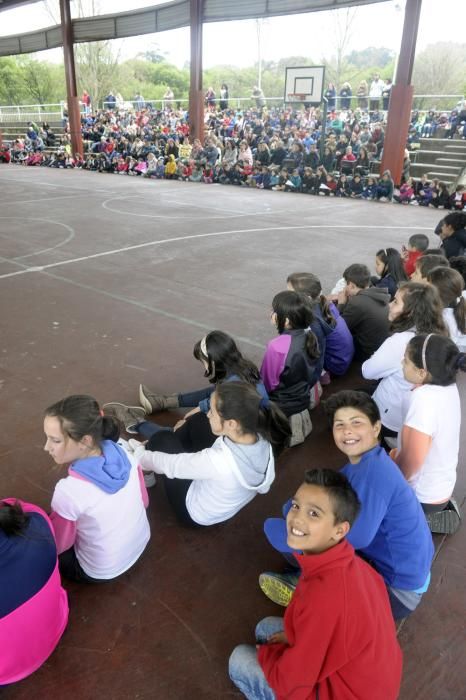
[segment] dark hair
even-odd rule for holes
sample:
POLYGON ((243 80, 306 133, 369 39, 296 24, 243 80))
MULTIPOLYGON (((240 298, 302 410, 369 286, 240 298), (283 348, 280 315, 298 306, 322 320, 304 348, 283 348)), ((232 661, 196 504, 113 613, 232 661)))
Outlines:
POLYGON ((438 290, 441 300, 445 308, 452 308, 454 317, 459 330, 462 334, 466 334, 466 301, 462 294, 464 289, 464 282, 463 278, 459 272, 451 268, 439 266, 430 271, 427 278, 430 283, 438 290))
POLYGON ((366 265, 362 264, 355 263, 346 268, 343 273, 343 277, 347 283, 352 283, 360 289, 364 289, 368 287, 370 283, 371 277, 369 269, 366 265))
POLYGON ((443 386, 448 386, 454 383, 456 379, 456 374, 458 370, 466 372, 466 357, 465 353, 459 351, 455 343, 449 338, 437 335, 428 336, 424 334, 413 337, 409 342, 407 346, 407 355, 414 365, 420 369, 424 368, 428 373, 427 377, 424 383, 443 386), (423 348, 424 350, 425 368, 423 360, 423 348), (428 337, 427 343, 424 348, 425 341, 428 337))
POLYGON ((333 425, 334 417, 337 410, 348 407, 358 409, 367 416, 373 426, 380 418, 380 414, 378 406, 372 398, 366 393, 362 391, 348 390, 342 390, 332 395, 326 400, 322 402, 327 417, 331 425, 333 425))
POLYGON ((0 501, 0 529, 6 536, 17 536, 22 534, 27 527, 29 520, 29 514, 24 512, 21 505, 18 501, 12 504, 4 501, 0 501))
POLYGON ((360 501, 355 491, 347 478, 343 473, 324 468, 325 469, 313 469, 305 471, 304 480, 305 484, 318 486, 326 491, 332 507, 335 525, 347 521, 351 527, 360 511, 361 505, 360 501))
POLYGON ((232 375, 237 375, 240 380, 250 383, 255 385, 260 379, 259 370, 253 362, 244 358, 235 341, 229 334, 219 330, 215 330, 208 333, 204 339, 207 355, 201 350, 202 340, 198 341, 193 348, 193 354, 195 358, 200 361, 204 360, 208 366, 205 372, 204 376, 209 379, 210 383, 218 383, 232 375))
POLYGON ((408 241, 409 245, 415 249, 420 252, 424 252, 428 248, 429 244, 429 239, 427 235, 423 234, 414 234, 409 237, 408 241))
POLYGON ((291 432, 289 421, 280 408, 270 401, 260 396, 253 384, 242 382, 230 381, 219 384, 215 389, 217 411, 223 420, 235 419, 240 425, 244 433, 258 434, 271 443, 275 456, 279 455, 288 442, 291 432))
POLYGON ((444 255, 436 254, 430 254, 428 255, 423 255, 418 258, 415 263, 415 267, 416 267, 423 278, 426 279, 430 271, 436 267, 441 266, 449 267, 449 263, 444 255))
POLYGON ((433 286, 421 283, 413 282, 409 282, 404 284, 400 285, 399 291, 403 297, 403 311, 391 324, 391 332, 400 332, 409 330, 414 328, 416 333, 430 333, 434 332, 443 335, 448 335, 448 331, 443 319, 443 309, 440 297, 437 291, 433 286))
POLYGON ((291 329, 296 330, 298 329, 307 330, 305 348, 310 359, 314 360, 320 358, 320 353, 318 341, 315 335, 310 328, 314 320, 314 316, 310 300, 305 295, 292 291, 283 291, 274 296, 272 303, 272 308, 277 317, 276 323, 279 334, 284 333, 287 319, 291 329))
POLYGON ((462 255, 463 256, 454 256, 449 258, 450 267, 458 271, 462 276, 466 285, 466 256, 462 255))
POLYGON ((444 258, 446 258, 446 257, 444 249, 440 248, 428 248, 423 252, 421 257, 424 257, 428 255, 432 255, 444 258))
POLYGON ((384 267, 381 276, 382 278, 389 275, 394 279, 397 284, 408 280, 399 251, 394 248, 389 247, 384 249, 381 249, 376 253, 376 257, 383 263, 384 267))
POLYGON ((302 272, 289 274, 286 282, 291 285, 294 291, 310 297, 312 303, 318 303, 321 311, 322 317, 333 329, 336 325, 336 320, 330 310, 329 303, 326 298, 322 293, 322 288, 321 283, 317 276, 312 273, 302 272))
POLYGON ((453 212, 445 216, 442 223, 451 226, 455 232, 465 227, 466 223, 466 214, 462 212, 453 212))
POLYGON ((85 435, 90 435, 97 446, 104 440, 111 440, 116 442, 119 438, 121 424, 112 416, 104 415, 95 399, 88 395, 71 395, 48 407, 43 414, 47 417, 57 417, 64 435, 76 441, 81 441, 85 435))

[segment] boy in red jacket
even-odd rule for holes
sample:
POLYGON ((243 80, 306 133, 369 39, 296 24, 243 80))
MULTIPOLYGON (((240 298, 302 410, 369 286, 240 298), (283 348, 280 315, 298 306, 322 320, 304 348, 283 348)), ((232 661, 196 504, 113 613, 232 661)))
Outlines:
POLYGON ((356 494, 344 475, 327 469, 306 471, 305 481, 298 489, 287 517, 288 545, 303 552, 295 555, 302 571, 296 590, 283 618, 269 617, 261 621, 255 629, 256 647, 242 644, 234 649, 229 662, 230 678, 246 697, 252 700, 331 700, 396 700, 400 690, 402 659, 385 585, 380 575, 358 556, 345 538, 359 511, 360 505, 356 494))

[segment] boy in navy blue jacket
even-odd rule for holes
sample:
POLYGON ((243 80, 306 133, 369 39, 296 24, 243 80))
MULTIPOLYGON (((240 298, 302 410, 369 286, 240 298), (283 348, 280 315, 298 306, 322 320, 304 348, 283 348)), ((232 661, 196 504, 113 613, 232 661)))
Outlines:
MULTIPOLYGON (((378 440, 381 427, 379 411, 374 401, 364 392, 350 391, 340 391, 325 402, 325 408, 333 428, 335 444, 348 458, 349 462, 342 470, 355 490, 362 505, 361 511, 348 535, 348 540, 353 546, 383 577, 387 588, 394 618, 399 619, 406 617, 417 607, 430 582, 430 569, 434 551, 432 539, 424 513, 412 489, 396 465, 380 446, 378 440)), ((271 599, 283 605, 288 603, 296 584, 296 575, 265 573, 260 576, 260 587, 271 599)), ((273 546, 284 554, 289 561, 294 561, 294 550, 288 547, 285 520, 276 518, 265 521, 265 534, 273 546)), ((288 512, 290 505, 289 501, 284 507, 284 514, 288 512)))

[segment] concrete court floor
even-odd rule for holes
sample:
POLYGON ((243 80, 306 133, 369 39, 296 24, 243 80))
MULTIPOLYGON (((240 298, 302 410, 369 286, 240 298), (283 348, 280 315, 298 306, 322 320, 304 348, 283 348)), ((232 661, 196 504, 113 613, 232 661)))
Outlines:
MULTIPOLYGON (((426 232, 436 246, 433 229, 441 214, 432 210, 191 183, 155 181, 85 172, 27 168, 13 165, 0 167, 0 289, 2 328, 0 351, 0 393, 2 424, 0 446, 1 496, 18 496, 47 508, 59 473, 43 450, 42 413, 46 406, 70 393, 92 393, 102 403, 109 400, 136 401, 139 381, 166 392, 199 388, 205 380, 192 355, 193 344, 209 330, 220 327, 237 338, 244 353, 259 363, 266 343, 273 335, 268 316, 273 295, 285 287, 286 274, 306 269, 319 274, 326 292, 351 262, 364 262, 373 267, 378 248, 402 245, 413 232, 426 232)), ((314 430, 305 445, 286 452, 279 462, 276 481, 270 493, 258 498, 227 524, 196 533, 176 525, 159 487, 152 489, 149 510, 153 537, 143 557, 129 573, 102 588, 67 584, 71 609, 69 626, 59 646, 47 663, 30 678, 0 692, 2 699, 19 700, 30 697, 135 699, 208 700, 239 696, 227 678, 227 658, 236 643, 251 641, 254 624, 262 617, 283 612, 261 594, 256 581, 261 570, 281 568, 280 557, 270 550, 261 531, 264 518, 275 513, 300 482, 304 468, 317 465, 339 467, 345 460, 336 452, 319 407, 314 413, 314 430)), ((464 526, 454 537, 436 539, 437 553, 430 590, 418 611, 402 625, 399 636, 404 652, 403 700, 460 700, 466 698, 464 585, 466 533, 464 526)), ((464 506, 466 480, 464 471, 465 437, 463 430, 457 497, 464 506)), ((325 392, 356 386, 360 380, 355 370, 346 379, 332 382, 325 392)), ((160 422, 174 423, 175 414, 163 414, 160 422)))

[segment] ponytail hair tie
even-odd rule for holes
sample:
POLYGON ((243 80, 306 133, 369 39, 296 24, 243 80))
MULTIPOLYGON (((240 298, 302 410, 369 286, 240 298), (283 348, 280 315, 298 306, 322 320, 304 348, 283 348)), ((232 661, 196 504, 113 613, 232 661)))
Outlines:
POLYGON ((104 417, 104 413, 103 409, 99 409, 99 414, 102 418, 104 417))
POLYGON ((270 406, 270 401, 269 399, 265 397, 261 397, 259 405, 260 410, 261 409, 268 409, 270 406))

